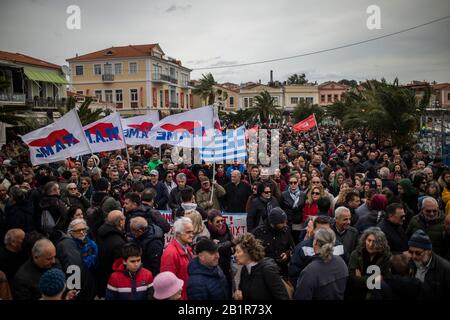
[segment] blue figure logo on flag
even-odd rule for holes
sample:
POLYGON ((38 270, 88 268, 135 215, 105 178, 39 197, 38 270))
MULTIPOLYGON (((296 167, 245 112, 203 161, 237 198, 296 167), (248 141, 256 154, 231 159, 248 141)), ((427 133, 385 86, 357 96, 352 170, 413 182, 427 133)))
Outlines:
POLYGON ((230 129, 222 132, 216 129, 214 135, 207 135, 211 138, 203 140, 203 145, 199 152, 202 160, 208 163, 212 163, 231 162, 235 160, 245 161, 247 156, 245 131, 245 127, 243 126, 236 129, 230 129))

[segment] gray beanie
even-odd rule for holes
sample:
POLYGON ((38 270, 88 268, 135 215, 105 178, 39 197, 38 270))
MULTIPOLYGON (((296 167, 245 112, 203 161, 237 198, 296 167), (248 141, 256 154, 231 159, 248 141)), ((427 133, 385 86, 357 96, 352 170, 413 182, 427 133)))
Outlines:
POLYGON ((287 221, 287 216, 285 212, 279 207, 274 207, 270 212, 268 218, 270 224, 274 225, 283 223, 287 221))

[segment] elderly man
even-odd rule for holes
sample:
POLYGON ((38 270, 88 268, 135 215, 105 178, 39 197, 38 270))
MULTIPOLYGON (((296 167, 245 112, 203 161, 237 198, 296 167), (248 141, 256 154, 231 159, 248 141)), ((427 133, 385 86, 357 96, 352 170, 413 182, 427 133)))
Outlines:
POLYGON ((21 229, 10 229, 6 234, 4 240, 4 246, 0 247, 0 270, 5 273, 9 283, 12 283, 14 276, 20 267, 20 266, 24 264, 27 259, 27 255, 22 249, 22 244, 25 237, 25 232, 21 229))
POLYGON ((125 228, 125 217, 121 211, 117 210, 113 210, 107 214, 105 223, 99 228, 97 240, 98 242, 99 256, 100 272, 101 276, 99 280, 98 290, 98 294, 103 297, 106 291, 106 287, 110 274, 111 276, 113 262, 117 259, 121 257, 121 249, 123 244, 127 242, 124 234, 125 228))
POLYGON ((221 210, 219 199, 223 197, 226 193, 225 189, 214 181, 211 186, 210 179, 204 176, 200 178, 201 189, 197 191, 196 196, 196 200, 199 206, 208 211, 211 209, 221 210))
POLYGON ((226 194, 224 198, 224 211, 231 212, 242 213, 247 211, 245 209, 248 198, 252 193, 251 186, 246 182, 241 180, 241 174, 238 170, 234 170, 231 174, 231 182, 225 185, 226 194))
POLYGON ((444 219, 444 215, 440 212, 437 201, 431 197, 425 197, 422 202, 422 207, 420 213, 414 216, 411 220, 406 231, 407 236, 411 237, 414 232, 420 229, 427 233, 430 238, 433 245, 433 249, 437 254, 441 254, 444 250, 443 245, 444 219))
POLYGON ((151 271, 153 276, 155 276, 159 273, 160 269, 161 258, 164 246, 164 234, 161 228, 154 224, 149 224, 145 218, 137 216, 131 219, 130 222, 130 230, 136 243, 142 248, 142 263, 145 268, 151 271))
POLYGON ((411 237, 408 243, 409 247, 409 253, 411 256, 413 263, 413 272, 416 278, 423 282, 423 293, 426 299, 442 299, 446 300, 450 299, 450 263, 432 251, 433 246, 430 238, 424 231, 419 229, 411 237))
POLYGON ((183 300, 187 300, 187 286, 189 274, 188 273, 188 266, 193 257, 192 250, 189 245, 193 242, 194 231, 191 219, 183 217, 175 221, 174 225, 175 237, 168 245, 164 251, 161 260, 160 272, 170 271, 176 275, 180 279, 184 281, 181 299, 183 300))
POLYGON ((182 173, 178 173, 176 177, 177 187, 176 187, 170 192, 169 201, 169 206, 172 211, 176 211, 180 206, 182 202, 181 195, 181 191, 185 189, 191 189, 193 193, 194 191, 195 190, 191 187, 186 185, 187 179, 186 174, 182 173))
POLYGON ((96 294, 96 284, 94 271, 95 271, 97 264, 98 251, 96 243, 87 237, 87 233, 88 229, 86 221, 82 219, 73 219, 69 225, 68 234, 59 241, 57 245, 57 257, 61 264, 63 270, 67 270, 69 266, 77 266, 80 268, 81 276, 81 290, 76 299, 85 300, 91 300, 95 298, 96 294))
POLYGON ((47 239, 37 240, 32 249, 32 257, 24 263, 17 272, 12 283, 12 292, 15 300, 38 300, 41 298, 41 294, 39 290, 39 281, 42 274, 47 270, 56 266, 59 267, 55 258, 56 256, 56 251, 55 247, 51 241, 47 239))
POLYGON ((386 216, 377 226, 385 233, 390 249, 393 254, 398 254, 407 251, 408 247, 408 238, 403 227, 406 215, 402 204, 396 203, 392 203, 386 207, 386 216))
POLYGON ((335 210, 335 222, 332 228, 336 235, 336 239, 342 243, 344 247, 344 251, 350 255, 351 253, 356 247, 358 243, 359 233, 357 229, 351 226, 351 213, 349 209, 345 207, 341 206, 335 210))

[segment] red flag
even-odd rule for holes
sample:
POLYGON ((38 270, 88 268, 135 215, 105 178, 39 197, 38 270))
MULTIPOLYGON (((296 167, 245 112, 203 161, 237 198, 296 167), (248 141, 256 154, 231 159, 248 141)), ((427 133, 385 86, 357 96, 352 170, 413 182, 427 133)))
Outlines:
POLYGON ((295 124, 293 127, 294 132, 302 132, 307 131, 313 128, 317 125, 315 119, 314 115, 310 115, 309 117, 295 124))

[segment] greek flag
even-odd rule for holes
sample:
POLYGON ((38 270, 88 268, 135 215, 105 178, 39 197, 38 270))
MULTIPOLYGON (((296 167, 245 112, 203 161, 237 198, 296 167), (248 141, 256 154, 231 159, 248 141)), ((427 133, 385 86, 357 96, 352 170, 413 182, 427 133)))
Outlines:
POLYGON ((212 163, 213 162, 230 162, 234 160, 246 160, 246 150, 245 127, 242 126, 236 129, 231 129, 221 132, 216 129, 216 134, 212 136, 210 140, 204 140, 200 153, 201 159, 206 162, 212 163))

